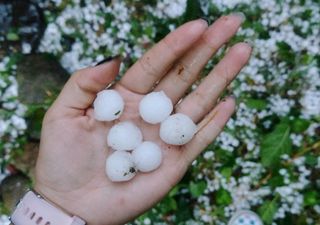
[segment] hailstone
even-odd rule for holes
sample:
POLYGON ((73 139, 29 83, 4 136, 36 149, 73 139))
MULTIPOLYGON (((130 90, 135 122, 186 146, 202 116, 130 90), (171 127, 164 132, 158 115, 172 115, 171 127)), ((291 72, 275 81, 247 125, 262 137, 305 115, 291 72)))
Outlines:
POLYGON ((160 137, 165 143, 173 145, 183 145, 189 142, 193 137, 196 132, 197 127, 195 123, 187 116, 183 114, 179 113, 170 116, 164 121, 161 123, 160 130, 160 137))
POLYGON ((263 224, 259 216, 255 213, 251 211, 247 210, 240 210, 235 213, 230 220, 229 219, 228 225, 263 225, 263 224))
POLYGON ((114 125, 110 130, 107 137, 107 142, 110 147, 115 150, 132 150, 139 146, 142 142, 143 138, 142 134, 139 128, 133 123, 129 121, 124 121, 126 122, 120 122, 114 125))
POLYGON ((152 124, 156 124, 161 122, 165 120, 171 113, 173 109, 173 105, 171 101, 162 90, 159 92, 152 92, 143 97, 143 98, 140 102, 139 106, 139 110, 140 114, 144 121, 145 121, 152 124))
POLYGON ((124 103, 123 99, 119 93, 117 91, 113 90, 103 90, 98 93, 96 98, 93 104, 94 110, 94 118, 100 121, 111 121, 119 118, 121 115, 124 109, 124 103))
POLYGON ((158 168, 160 165, 162 161, 162 152, 159 146, 153 142, 147 141, 145 142, 144 142, 135 149, 133 150, 132 154, 134 163, 135 163, 137 169, 142 172, 149 172, 158 168))
POLYGON ((127 181, 133 178, 136 174, 136 170, 132 155, 130 153, 123 151, 116 151, 113 153, 107 158, 106 163, 106 173, 110 180, 114 182, 127 181))

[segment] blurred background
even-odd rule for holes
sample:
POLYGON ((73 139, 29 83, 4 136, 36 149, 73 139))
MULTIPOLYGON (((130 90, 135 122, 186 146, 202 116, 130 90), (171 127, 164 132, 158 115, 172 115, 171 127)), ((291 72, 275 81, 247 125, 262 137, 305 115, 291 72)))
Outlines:
POLYGON ((130 224, 215 224, 219 225, 226 224, 235 211, 242 209, 250 209, 260 215, 265 225, 311 224, 320 225, 320 29, 320 0, 263 0, 259 1, 241 0, 123 0, 0 0, 0 188, 0 225, 9 224, 7 216, 25 189, 32 184, 34 177, 34 166, 38 151, 41 122, 44 114, 69 76, 78 69, 93 65, 106 57, 120 54, 123 58, 121 74, 151 46, 182 23, 203 16, 212 22, 220 16, 233 12, 244 12, 246 20, 236 36, 209 62, 200 79, 216 64, 230 46, 239 41, 248 41, 254 46, 253 55, 249 63, 225 92, 237 96, 237 111, 215 143, 211 144, 193 164, 184 178, 159 204, 130 224))

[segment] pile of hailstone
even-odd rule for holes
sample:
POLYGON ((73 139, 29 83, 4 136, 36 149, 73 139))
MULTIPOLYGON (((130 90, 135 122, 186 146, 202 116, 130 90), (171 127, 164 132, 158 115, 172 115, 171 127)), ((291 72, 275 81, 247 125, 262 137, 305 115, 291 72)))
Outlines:
MULTIPOLYGON (((108 146, 115 151, 106 159, 106 173, 109 179, 114 182, 127 181, 131 179, 136 175, 137 171, 144 172, 150 172, 156 169, 161 165, 162 159, 162 149, 155 143, 147 140, 143 140, 143 136, 141 130, 131 121, 123 121, 115 124, 110 130, 107 137, 108 146)), ((146 122, 155 125, 160 123, 160 138, 166 143, 172 145, 183 145, 189 142, 193 137, 197 128, 193 121, 186 115, 179 113, 171 115, 173 108, 173 104, 163 91, 158 92, 152 92, 143 97, 139 105, 139 112, 142 119, 146 122)), ((94 115, 96 120, 101 121, 112 121, 120 118, 125 106, 124 100, 118 92, 114 90, 104 90, 99 92, 93 104, 94 108, 94 115)))

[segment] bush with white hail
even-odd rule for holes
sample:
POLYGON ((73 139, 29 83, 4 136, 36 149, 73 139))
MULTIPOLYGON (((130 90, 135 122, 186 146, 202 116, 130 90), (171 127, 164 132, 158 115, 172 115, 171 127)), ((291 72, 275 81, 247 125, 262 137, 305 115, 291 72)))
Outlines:
POLYGON ((129 121, 125 121, 116 124, 111 128, 108 134, 107 139, 108 146, 115 150, 132 150, 139 146, 142 142, 143 138, 142 134, 139 128, 133 123, 129 121))
POLYGON ((193 137, 196 132, 197 127, 196 125, 188 116, 181 113, 177 113, 170 116, 164 121, 161 123, 160 130, 160 137, 165 143, 173 145, 183 145, 189 142, 193 137))
POLYGON ((103 90, 98 93, 96 98, 93 104, 94 110, 94 115, 97 120, 102 121, 111 121, 119 118, 121 115, 124 109, 124 103, 123 99, 119 93, 117 91, 113 90, 103 90))
POLYGON ((108 177, 111 181, 116 182, 127 181, 131 179, 136 175, 136 171, 132 156, 131 154, 125 151, 116 151, 113 153, 107 158, 106 163, 106 173, 108 177))
POLYGON ((157 144, 154 143, 149 141, 145 141, 140 145, 132 152, 133 160, 137 169, 142 172, 149 172, 154 170, 158 168, 160 165, 162 161, 162 152, 160 148, 157 144))
POLYGON ((165 91, 162 91, 158 92, 152 92, 143 97, 143 98, 140 102, 139 106, 139 110, 140 114, 144 121, 153 124, 161 123, 163 121, 170 115, 173 109, 173 105, 171 101, 164 92, 165 91))

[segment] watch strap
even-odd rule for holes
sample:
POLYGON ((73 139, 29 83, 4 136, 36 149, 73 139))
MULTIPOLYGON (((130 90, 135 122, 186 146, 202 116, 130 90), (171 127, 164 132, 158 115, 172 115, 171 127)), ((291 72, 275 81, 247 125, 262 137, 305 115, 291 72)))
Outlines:
POLYGON ((85 221, 75 216, 71 216, 64 212, 63 211, 47 201, 38 194, 30 190, 24 196, 19 202, 16 207, 11 217, 11 222, 15 225, 86 225, 85 221))

